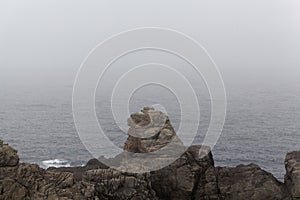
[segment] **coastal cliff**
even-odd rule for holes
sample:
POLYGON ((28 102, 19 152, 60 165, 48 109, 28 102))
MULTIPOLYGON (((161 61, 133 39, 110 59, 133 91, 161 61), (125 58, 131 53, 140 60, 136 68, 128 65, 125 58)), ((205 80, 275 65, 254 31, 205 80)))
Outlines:
MULTIPOLYGON (((300 151, 288 152, 285 161, 286 173, 284 183, 277 180, 272 174, 265 171, 255 164, 241 165, 234 167, 218 167, 214 166, 213 156, 208 147, 191 146, 173 163, 159 170, 141 173, 130 173, 108 167, 97 159, 92 159, 83 167, 71 167, 42 169, 37 164, 20 163, 17 151, 7 144, 0 143, 0 199, 47 199, 51 200, 84 199, 117 199, 132 199, 136 200, 143 199, 176 199, 180 200, 190 199, 195 200, 199 199, 226 200, 277 200, 300 199, 300 151)), ((123 148, 128 152, 141 153, 155 151, 174 141, 178 145, 182 145, 175 132, 167 116, 162 113, 146 107, 142 112, 132 114, 129 119, 129 136, 123 148), (150 126, 156 118, 164 119, 164 124, 157 130, 150 126), (141 139, 137 134, 151 134, 141 139), (148 126, 147 130, 141 129, 148 126)))

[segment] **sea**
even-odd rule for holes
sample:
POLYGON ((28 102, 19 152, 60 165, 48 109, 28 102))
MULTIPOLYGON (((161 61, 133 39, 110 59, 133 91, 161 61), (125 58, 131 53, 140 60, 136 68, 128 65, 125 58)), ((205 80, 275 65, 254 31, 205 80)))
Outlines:
MULTIPOLYGON (((227 98, 226 120, 220 137, 212 150, 216 166, 236 166, 240 164, 256 163, 265 170, 270 172, 281 181, 284 179, 285 170, 284 163, 285 156, 288 151, 300 150, 300 84, 284 84, 280 83, 258 84, 254 81, 245 84, 241 81, 240 84, 225 82, 227 98)), ((72 111, 72 84, 62 85, 22 85, 1 85, 0 104, 0 137, 7 143, 17 149, 21 162, 37 163, 42 167, 79 166, 84 165, 92 156, 81 140, 74 123, 72 111)), ((136 91, 130 100, 129 107, 130 112, 138 112, 145 106, 155 106, 167 113, 173 126, 177 130, 180 124, 180 106, 175 96, 165 89, 158 86, 149 86, 136 91)), ((126 132, 120 129, 112 117, 109 98, 98 97, 95 101, 97 117, 105 133, 121 150, 127 136, 126 132)), ((210 98, 201 98, 201 122, 193 144, 199 144, 206 133, 210 118, 210 98)), ((112 150, 103 148, 103 155, 108 156, 112 154, 112 150)), ((97 141, 99 146, 105 146, 106 141, 97 141)), ((194 123, 192 117, 189 123, 194 123)), ((187 131, 187 135, 194 134, 187 131)), ((124 119, 125 124, 127 119, 124 119)))

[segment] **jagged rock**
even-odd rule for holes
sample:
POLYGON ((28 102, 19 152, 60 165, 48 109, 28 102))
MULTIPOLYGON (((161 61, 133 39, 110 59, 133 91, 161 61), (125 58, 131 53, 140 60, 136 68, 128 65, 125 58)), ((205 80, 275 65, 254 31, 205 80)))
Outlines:
POLYGON ((137 174, 123 173, 119 171, 112 169, 93 169, 95 170, 90 170, 86 172, 86 179, 91 182, 95 182, 95 187, 96 195, 101 199, 114 199, 118 200, 125 199, 149 199, 153 200, 157 199, 154 191, 151 187, 151 183, 149 179, 149 174, 145 173, 146 174, 137 174))
POLYGON ((16 166, 19 162, 19 158, 17 154, 17 151, 13 148, 6 144, 2 144, 0 147, 0 167, 2 167, 11 166, 9 167, 16 166))
MULTIPOLYGON (((136 167, 136 172, 145 164, 134 157, 144 153, 153 154, 151 161, 163 164, 169 157, 154 153, 170 145, 177 149, 183 147, 166 115, 147 106, 139 113, 131 115, 128 121, 130 127, 129 135, 124 147, 125 151, 112 160, 103 158, 90 160, 86 166, 82 167, 53 168, 43 169, 36 164, 20 163, 17 151, 8 145, 0 143, 0 199, 14 199, 18 200, 37 199, 64 200, 72 199, 81 200, 139 199, 175 199, 186 200, 190 199, 197 200, 207 199, 214 200, 238 200, 242 199, 253 200, 278 200, 299 199, 300 189, 300 151, 287 153, 285 165, 287 171, 284 184, 278 181, 269 173, 263 170, 254 164, 242 165, 235 167, 215 167, 210 148, 203 146, 191 146, 180 154, 173 163, 151 173, 129 173, 122 170, 127 158, 131 158, 129 167, 136 167), (113 165, 116 169, 110 168, 106 165, 102 164, 101 160, 113 165)), ((169 148, 166 154, 172 154, 174 148, 169 148)))
POLYGON ((130 127, 128 131, 128 137, 124 146, 125 153, 122 154, 124 159, 120 159, 119 166, 115 168, 122 171, 127 171, 139 173, 147 172, 160 169, 172 163, 177 159, 185 152, 186 148, 177 136, 169 120, 168 116, 161 112, 149 107, 146 107, 140 112, 132 114, 128 120, 128 124, 130 127))
POLYGON ((140 153, 144 153, 153 152, 158 150, 162 148, 171 143, 182 145, 173 128, 168 117, 163 113, 159 111, 153 110, 155 109, 149 107, 145 107, 141 112, 132 114, 128 120, 128 124, 130 127, 128 132, 129 136, 124 145, 124 150, 129 152, 140 153))
POLYGON ((29 189, 34 189, 35 183, 38 181, 43 179, 44 177, 45 170, 40 168, 38 165, 34 164, 23 163, 19 165, 17 171, 16 170, 16 175, 15 177, 18 183, 29 189))
POLYGON ((26 188, 17 182, 13 179, 9 178, 5 178, 4 180, 1 180, 0 189, 1 193, 0 195, 0 199, 7 199, 21 200, 25 199, 26 195, 26 188))
POLYGON ((153 187, 160 199, 201 199, 210 199, 214 196, 218 196, 219 195, 213 192, 218 191, 217 185, 211 186, 212 193, 208 194, 198 190, 203 187, 204 189, 208 182, 205 179, 205 174, 207 170, 214 167, 214 162, 209 147, 191 146, 181 157, 172 164, 162 169, 157 171, 151 172, 151 180, 153 187), (204 152, 205 150, 205 156, 201 156, 204 152))
POLYGON ((218 183, 218 175, 215 169, 215 167, 211 166, 204 171, 206 172, 201 172, 198 181, 198 185, 195 189, 194 199, 203 199, 218 200, 222 200, 224 199, 221 194, 220 191, 218 183))
POLYGON ((216 168, 218 176, 218 184, 222 197, 227 200, 238 200, 242 199, 255 200, 279 200, 288 199, 289 196, 284 185, 280 182, 271 174, 263 170, 258 166, 254 164, 250 164, 248 165, 240 165, 236 167, 232 168, 226 167, 218 167, 216 168))
POLYGON ((293 199, 300 199, 300 151, 295 151, 287 153, 285 161, 286 174, 285 177, 285 184, 286 184, 293 199))

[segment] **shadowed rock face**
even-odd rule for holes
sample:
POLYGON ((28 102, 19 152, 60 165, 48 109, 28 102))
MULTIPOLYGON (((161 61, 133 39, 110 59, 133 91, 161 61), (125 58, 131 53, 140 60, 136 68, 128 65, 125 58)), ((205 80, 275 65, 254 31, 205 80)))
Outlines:
MULTIPOLYGON (((220 200, 277 200, 299 199, 300 180, 299 175, 300 152, 291 152, 287 154, 285 163, 287 172, 284 184, 275 179, 273 175, 263 170, 255 164, 241 165, 234 167, 215 167, 212 155, 208 147, 200 146, 191 146, 172 164, 159 170, 148 173, 134 173, 122 172, 108 167, 95 159, 90 160, 85 167, 52 168, 44 169, 35 164, 19 163, 17 151, 8 145, 0 144, 0 199, 48 199, 52 200, 83 199, 102 199, 111 200, 132 199, 136 200, 143 199, 170 199, 183 200, 188 199, 195 200, 199 199, 220 200)), ((167 117, 162 113, 149 108, 144 108, 141 113, 130 115, 129 126, 134 129, 133 137, 130 133, 123 149, 133 153, 151 152, 161 148, 173 142, 177 137, 167 117), (160 129, 156 131, 144 132, 148 129, 153 127, 156 119, 163 123, 159 125, 160 129), (161 137, 166 135, 171 137, 161 137)))
POLYGON ((220 192, 224 199, 232 200, 247 199, 272 199, 277 200, 288 199, 289 195, 283 183, 280 182, 273 177, 273 175, 263 170, 258 166, 254 164, 247 165, 240 165, 236 167, 232 168, 224 167, 217 167, 216 170, 218 177, 218 184, 220 192))
POLYGON ((219 191, 218 186, 216 182, 218 176, 215 174, 213 157, 208 148, 201 148, 201 146, 191 146, 181 157, 172 164, 162 169, 157 171, 151 172, 151 180, 153 189, 156 191, 158 196, 162 199, 222 199, 221 195, 219 191), (201 151, 209 150, 206 156, 199 158, 201 151))

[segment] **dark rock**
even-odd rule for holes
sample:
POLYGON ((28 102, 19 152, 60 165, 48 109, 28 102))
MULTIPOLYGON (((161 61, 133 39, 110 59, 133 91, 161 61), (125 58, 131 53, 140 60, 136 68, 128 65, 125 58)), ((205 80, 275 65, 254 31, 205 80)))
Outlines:
POLYGON ((94 159, 89 160, 86 165, 87 166, 98 166, 102 164, 98 159, 94 158, 94 159))
POLYGON ((213 192, 218 192, 218 185, 211 186, 212 193, 205 193, 205 190, 202 191, 198 189, 206 188, 205 187, 208 183, 205 179, 205 175, 206 171, 214 167, 214 162, 209 148, 205 147, 201 148, 201 146, 191 146, 181 157, 172 164, 162 169, 157 171, 151 172, 151 180, 153 189, 155 190, 160 199, 211 199, 211 197, 218 196, 219 194, 213 192), (200 157, 204 152, 206 156, 200 157))
POLYGON ((240 165, 236 167, 232 168, 226 167, 217 167, 216 169, 218 176, 218 184, 221 194, 224 199, 233 200, 247 199, 252 200, 267 200, 265 199, 279 200, 288 199, 289 196, 286 189, 284 185, 280 182, 271 174, 263 170, 258 166, 254 164, 247 165, 240 165))
POLYGON ((103 156, 103 158, 95 159, 97 158, 92 159, 87 162, 86 167, 88 169, 97 168, 106 169, 110 167, 106 166, 102 161, 101 163, 101 159, 105 159, 103 156))
MULTIPOLYGON (((280 182, 270 174, 254 164, 242 165, 235 167, 215 167, 212 154, 209 148, 204 146, 192 146, 184 150, 171 164, 156 171, 138 173, 131 173, 122 171, 125 161, 133 163, 128 167, 136 167, 136 172, 145 164, 135 160, 134 156, 143 153, 155 152, 170 145, 175 148, 183 147, 166 115, 151 108, 144 108, 141 113, 133 114, 128 121, 130 128, 129 135, 124 147, 125 151, 113 159, 98 158, 90 160, 84 167, 67 167, 42 169, 37 164, 19 163, 17 151, 8 145, 0 143, 0 199, 38 199, 61 200, 73 199, 77 200, 122 199, 151 199, 210 200, 284 200, 300 198, 300 152, 291 152, 287 154, 285 163, 286 169, 285 184, 280 182), (110 168, 102 163, 112 164, 116 169, 110 168), (129 161, 123 158, 132 158, 129 161)), ((153 162, 164 162, 168 157, 155 157, 160 154, 154 154, 153 162)), ((174 149, 170 148, 167 154, 171 154, 174 149)))

